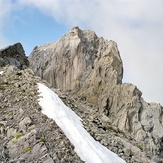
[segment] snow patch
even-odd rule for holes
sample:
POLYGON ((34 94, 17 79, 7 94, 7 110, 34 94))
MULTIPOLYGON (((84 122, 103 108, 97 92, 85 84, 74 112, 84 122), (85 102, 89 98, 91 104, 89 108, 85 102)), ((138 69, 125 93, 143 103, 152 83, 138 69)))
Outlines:
POLYGON ((2 75, 4 72, 5 71, 0 71, 0 75, 2 75))
POLYGON ((81 118, 61 101, 57 94, 44 85, 40 83, 38 83, 39 93, 40 93, 39 104, 42 108, 42 113, 46 115, 48 117, 53 119, 56 123, 63 131, 67 137, 74 146, 75 147, 75 151, 81 159, 87 163, 124 163, 126 162, 122 159, 116 154, 112 152, 97 141, 96 142, 92 136, 84 129, 82 124, 81 122, 81 118))

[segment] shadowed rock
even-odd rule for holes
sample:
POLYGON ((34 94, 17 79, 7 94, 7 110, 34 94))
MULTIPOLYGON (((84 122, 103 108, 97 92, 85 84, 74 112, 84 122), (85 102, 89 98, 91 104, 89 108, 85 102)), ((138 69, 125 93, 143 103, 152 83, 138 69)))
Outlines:
POLYGON ((0 67, 8 65, 12 65, 18 67, 16 68, 22 69, 27 67, 29 63, 26 56, 25 55, 24 49, 23 48, 21 44, 22 43, 17 43, 13 45, 11 45, 2 49, 0 49, 0 67))

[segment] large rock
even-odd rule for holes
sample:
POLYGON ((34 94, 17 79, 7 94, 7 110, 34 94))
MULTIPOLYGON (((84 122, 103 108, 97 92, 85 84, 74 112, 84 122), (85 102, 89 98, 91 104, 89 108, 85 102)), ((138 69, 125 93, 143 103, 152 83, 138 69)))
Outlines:
POLYGON ((22 43, 16 43, 16 44, 8 46, 8 47, 1 49, 0 50, 0 67, 8 65, 12 65, 15 66, 20 69, 27 67, 29 63, 25 55, 24 49, 23 48, 21 44, 22 43))
POLYGON ((95 33, 89 30, 81 30, 77 27, 74 27, 69 33, 62 37, 59 41, 40 46, 35 48, 29 57, 30 66, 36 74, 49 82, 53 86, 78 97, 94 105, 94 107, 98 107, 99 113, 108 117, 103 120, 101 119, 103 125, 123 134, 129 139, 133 139, 136 140, 140 149, 145 152, 148 157, 152 158, 155 162, 163 160, 163 108, 161 105, 153 103, 146 103, 141 96, 142 94, 140 90, 135 85, 127 83, 122 83, 123 71, 123 66, 116 43, 113 41, 108 41, 98 37, 95 33))

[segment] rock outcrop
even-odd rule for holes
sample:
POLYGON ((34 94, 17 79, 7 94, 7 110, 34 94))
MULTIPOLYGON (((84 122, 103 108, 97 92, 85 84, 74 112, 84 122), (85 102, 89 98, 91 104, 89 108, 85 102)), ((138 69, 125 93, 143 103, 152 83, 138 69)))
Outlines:
POLYGON ((121 58, 120 58, 116 43, 112 41, 107 41, 102 38, 98 38, 94 32, 87 30, 82 31, 78 27, 74 27, 68 34, 62 37, 59 41, 41 46, 35 47, 33 51, 29 57, 30 65, 36 74, 47 80, 51 85, 62 90, 63 91, 67 91, 78 92, 83 85, 85 81, 92 73, 94 68, 95 70, 98 64, 99 75, 106 78, 108 83, 113 84, 111 85, 121 83, 123 73, 122 64, 121 58), (99 67, 102 63, 103 67, 99 67), (105 73, 107 69, 107 75, 105 73))
POLYGON ((94 32, 87 30, 81 30, 77 27, 74 27, 69 33, 62 37, 59 41, 40 46, 35 48, 29 57, 30 66, 37 75, 46 80, 53 86, 64 92, 67 92, 73 96, 77 96, 81 99, 92 104, 95 108, 96 106, 101 117, 100 121, 103 127, 110 128, 115 131, 123 133, 129 140, 134 140, 137 142, 138 146, 144 154, 155 162, 163 161, 163 108, 161 105, 153 103, 146 103, 141 96, 142 94, 140 90, 135 85, 127 83, 122 83, 123 71, 123 66, 116 43, 113 41, 108 41, 98 37, 94 32))
POLYGON ((9 46, 0 50, 0 67, 8 65, 12 65, 18 67, 16 68, 22 69, 28 66, 29 63, 27 58, 26 58, 24 50, 21 44, 22 43, 15 43, 17 44, 11 45, 9 46))

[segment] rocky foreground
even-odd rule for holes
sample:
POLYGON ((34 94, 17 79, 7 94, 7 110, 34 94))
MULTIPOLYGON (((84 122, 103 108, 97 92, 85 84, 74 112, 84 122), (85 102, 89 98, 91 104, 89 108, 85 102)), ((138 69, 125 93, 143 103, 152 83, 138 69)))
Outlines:
MULTIPOLYGON (((34 76, 34 74, 30 69, 20 70, 11 66, 0 69, 5 72, 0 76, 0 104, 1 102, 0 111, 0 152, 0 160, 7 163, 10 162, 16 163, 17 162, 33 162, 31 161, 47 163, 58 162, 76 162, 82 162, 79 158, 74 151, 72 146, 69 141, 63 133, 57 126, 53 120, 49 119, 41 113, 41 109, 38 103, 38 89, 37 82, 43 82, 47 85, 49 84, 42 80, 38 77, 34 76)), ((94 107, 81 100, 77 97, 73 96, 73 97, 63 93, 53 88, 51 89, 57 92, 61 99, 81 117, 83 121, 83 124, 86 129, 96 140, 100 142, 105 146, 117 154, 128 162, 151 162, 149 158, 146 157, 144 152, 142 152, 141 146, 142 145, 131 139, 132 140, 128 140, 124 135, 106 127, 105 120, 106 116, 101 117, 98 112, 97 108, 94 107)))
POLYGON ((38 103, 38 89, 37 82, 44 83, 57 93, 64 102, 69 107, 82 118, 82 122, 86 130, 98 141, 109 149, 116 153, 128 163, 162 163, 163 159, 163 108, 160 104, 152 103, 148 103, 141 97, 142 93, 135 85, 127 83, 122 83, 123 73, 123 64, 118 50, 117 45, 114 41, 108 41, 98 37, 95 33, 89 30, 82 30, 75 26, 69 33, 65 35, 57 42, 35 47, 27 61, 22 45, 19 43, 0 50, 0 73, 0 87, 0 162, 9 163, 29 162, 58 163, 62 162, 66 163, 70 162, 75 163, 82 162, 75 152, 73 146, 53 120, 49 119, 41 113, 41 109, 38 103))
POLYGON ((0 127, 0 161, 8 163, 10 162, 14 163, 21 162, 27 162, 25 163, 34 162, 52 163, 55 162, 82 162, 79 158, 74 151, 72 146, 63 133, 53 120, 49 119, 41 113, 41 109, 38 103, 38 90, 37 83, 42 82, 40 78, 34 76, 34 73, 29 69, 19 70, 14 67, 7 67, 3 69, 4 73, 0 77, 0 127))

